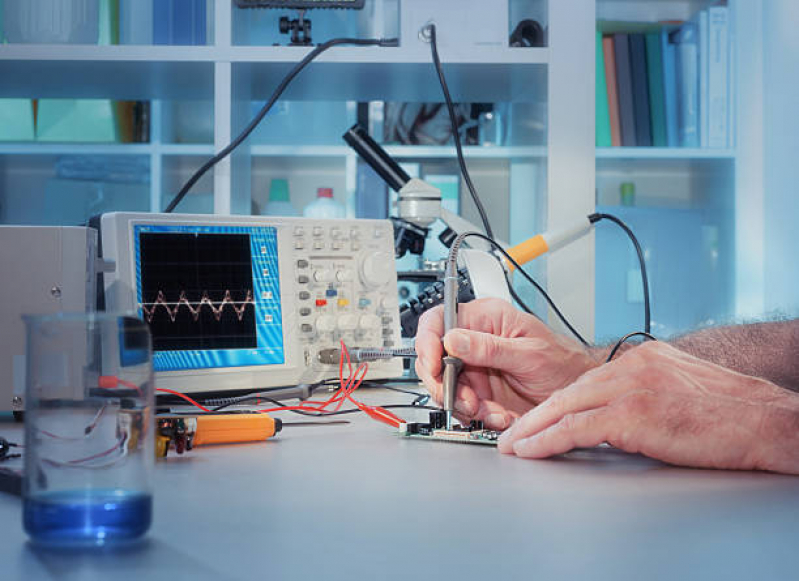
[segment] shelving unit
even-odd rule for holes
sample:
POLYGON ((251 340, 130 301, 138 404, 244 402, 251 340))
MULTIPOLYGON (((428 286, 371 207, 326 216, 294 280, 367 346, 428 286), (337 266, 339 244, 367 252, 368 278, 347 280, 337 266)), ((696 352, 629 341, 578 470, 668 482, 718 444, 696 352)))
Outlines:
MULTIPOLYGON (((730 31, 735 83, 730 87, 735 101, 736 147, 728 149, 631 147, 596 148, 597 203, 627 217, 649 255, 651 276, 657 279, 653 289, 655 330, 666 335, 707 324, 729 321, 763 313, 762 267, 756 263, 763 257, 757 247, 762 217, 763 189, 756 186, 762 178, 762 168, 756 165, 763 139, 758 139, 756 123, 747 121, 760 106, 756 73, 758 48, 762 42, 762 30, 755 26, 764 7, 760 1, 729 0, 730 31), (635 207, 621 207, 620 186, 624 181, 636 184, 635 207), (658 269, 672 271, 668 278, 658 274, 658 269), (666 236, 666 229, 671 229, 671 241, 666 236)), ((613 235, 597 233, 597 301, 615 301, 615 318, 597 316, 597 335, 608 338, 640 326, 641 298, 636 291, 638 267, 624 255, 630 251, 613 235), (611 250, 618 254, 614 260, 602 255, 611 250)), ((688 21, 696 12, 712 4, 704 0, 665 1, 656 0, 597 0, 597 21, 645 22, 688 21)), ((613 29, 623 30, 625 25, 615 22, 613 29)))
MULTIPOLYGON (((138 184, 130 199, 145 209, 160 210, 188 176, 208 156, 224 147, 247 124, 255 103, 263 101, 286 71, 309 51, 305 48, 258 45, 243 14, 228 0, 217 0, 208 15, 214 19, 213 42, 207 46, 0 46, 0 97, 47 98, 92 98, 151 101, 149 144, 86 144, 0 143, 0 184, 4 208, 13 197, 16 215, 10 216, 0 207, 0 220, 32 223, 49 213, 42 193, 53 176, 54 161, 61 155, 110 155, 146 157, 149 164, 149 184, 138 184), (206 126, 184 144, 176 133, 176 117, 186 104, 206 103, 203 121, 206 126)), ((593 15, 587 0, 491 0, 511 3, 511 18, 536 17, 548 30, 548 48, 479 48, 463 51, 441 45, 441 56, 455 101, 538 105, 546 128, 538 139, 501 147, 466 147, 466 156, 500 237, 516 243, 552 224, 571 222, 576 214, 588 213, 594 208, 593 88, 593 15)), ((250 213, 253 200, 264 200, 268 177, 287 167, 305 175, 318 170, 341 185, 339 194, 351 200, 355 189, 356 156, 340 141, 340 135, 355 119, 353 106, 341 120, 333 138, 310 144, 293 134, 289 140, 255 138, 217 166, 196 186, 183 209, 227 213, 250 213)), ((338 47, 321 56, 293 84, 284 97, 290 102, 442 101, 428 46, 406 37, 398 48, 338 47)), ((587 337, 593 334, 593 239, 589 237, 562 251, 554 261, 541 260, 531 268, 557 298, 560 307, 587 337)), ((434 168, 455 167, 453 147, 390 146, 388 151, 399 159, 434 168)), ((359 22, 356 36, 393 35, 399 26, 390 19, 402 0, 374 0, 376 23, 359 22)), ((462 195, 465 216, 476 219, 466 195, 462 195)))

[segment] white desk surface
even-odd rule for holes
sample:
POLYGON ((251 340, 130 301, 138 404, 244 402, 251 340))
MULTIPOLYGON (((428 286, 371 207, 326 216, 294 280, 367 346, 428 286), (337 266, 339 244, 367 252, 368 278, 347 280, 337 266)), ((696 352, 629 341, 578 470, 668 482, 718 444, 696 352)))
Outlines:
MULTIPOLYGON (((168 580, 283 579, 570 579, 786 579, 799 577, 799 478, 771 474, 681 469, 609 449, 578 452, 556 459, 535 462, 501 455, 492 447, 399 439, 389 427, 359 415, 347 426, 285 428, 278 438, 263 443, 201 448, 156 464, 154 524, 145 541, 125 548, 70 552, 41 549, 29 544, 21 527, 21 501, 0 493, 0 570, 4 581, 40 579, 168 580)), ((6 419, 0 422, 0 435, 16 437, 20 428, 6 419)), ((363 398, 374 403, 396 400, 398 396, 372 392, 363 398)), ((413 412, 399 410, 400 415, 414 421, 413 412)))

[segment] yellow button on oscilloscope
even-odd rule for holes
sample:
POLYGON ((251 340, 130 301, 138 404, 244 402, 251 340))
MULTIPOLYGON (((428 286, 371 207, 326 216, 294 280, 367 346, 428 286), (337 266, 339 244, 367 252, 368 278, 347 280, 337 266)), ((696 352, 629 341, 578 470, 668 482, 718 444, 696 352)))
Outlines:
POLYGON ((338 299, 337 303, 339 307, 345 307, 349 305, 349 300, 344 298, 339 298, 341 299, 338 299))

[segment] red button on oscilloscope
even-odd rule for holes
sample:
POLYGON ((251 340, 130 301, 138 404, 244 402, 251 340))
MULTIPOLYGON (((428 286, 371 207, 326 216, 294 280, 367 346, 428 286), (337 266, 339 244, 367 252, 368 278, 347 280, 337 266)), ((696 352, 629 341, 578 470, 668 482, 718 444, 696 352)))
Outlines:
POLYGON ((322 307, 327 305, 327 300, 325 299, 316 299, 315 303, 317 307, 322 307))

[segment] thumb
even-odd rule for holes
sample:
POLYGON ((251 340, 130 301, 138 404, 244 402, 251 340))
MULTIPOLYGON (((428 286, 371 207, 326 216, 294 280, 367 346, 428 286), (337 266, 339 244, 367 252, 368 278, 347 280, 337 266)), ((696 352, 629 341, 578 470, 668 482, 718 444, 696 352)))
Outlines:
POLYGON ((517 339, 512 339, 481 332, 462 329, 454 329, 444 336, 444 347, 449 355, 460 358, 465 364, 482 367, 488 367, 503 370, 510 370, 518 368, 523 361, 521 352, 522 342, 517 339))

